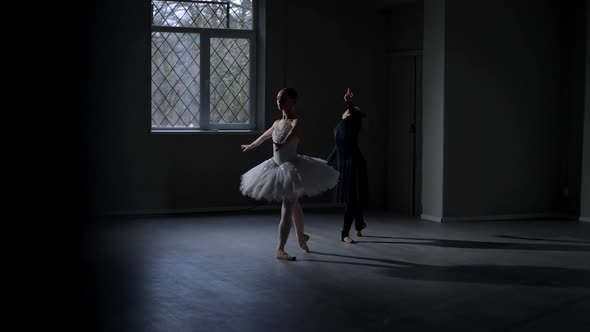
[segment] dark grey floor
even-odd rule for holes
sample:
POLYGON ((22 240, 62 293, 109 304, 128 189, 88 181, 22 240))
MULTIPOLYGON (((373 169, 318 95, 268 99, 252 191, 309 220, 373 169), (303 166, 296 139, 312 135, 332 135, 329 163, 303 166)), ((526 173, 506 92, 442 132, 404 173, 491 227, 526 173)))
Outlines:
POLYGON ((396 217, 381 213, 369 213, 366 235, 358 244, 348 245, 338 241, 342 218, 337 213, 307 211, 306 216, 306 232, 310 234, 311 253, 303 253, 296 245, 294 229, 287 245, 287 252, 297 255, 297 262, 285 262, 274 259, 278 214, 258 213, 112 220, 110 224, 88 229, 83 256, 82 284, 87 322, 84 330, 120 331, 401 331, 582 331, 590 327, 590 224, 567 221, 530 221, 439 223, 396 217))

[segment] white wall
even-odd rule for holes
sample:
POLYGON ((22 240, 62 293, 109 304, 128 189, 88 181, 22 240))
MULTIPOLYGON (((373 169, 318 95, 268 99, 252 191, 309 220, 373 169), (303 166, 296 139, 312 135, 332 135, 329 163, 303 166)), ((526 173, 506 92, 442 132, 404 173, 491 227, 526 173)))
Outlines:
POLYGON ((424 0, 424 33, 423 56, 423 120, 422 185, 422 218, 438 220, 443 217, 443 162, 444 129, 445 81, 445 5, 446 1, 432 0, 424 0))
POLYGON ((586 60, 585 91, 584 126, 583 157, 582 175, 581 210, 580 214, 584 221, 590 221, 590 42, 588 42, 588 38, 590 38, 590 1, 587 1, 586 13, 586 52, 585 56, 586 60))

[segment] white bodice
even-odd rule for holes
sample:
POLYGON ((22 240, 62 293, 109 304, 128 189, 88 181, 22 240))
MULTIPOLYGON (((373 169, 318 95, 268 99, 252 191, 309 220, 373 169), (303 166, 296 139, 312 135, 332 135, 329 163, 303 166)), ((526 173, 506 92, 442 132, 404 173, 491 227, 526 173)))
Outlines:
MULTIPOLYGON (((275 145, 272 146, 273 150, 273 158, 276 163, 280 165, 285 162, 294 160, 297 156, 297 149, 299 141, 299 137, 295 136, 291 140, 288 144, 283 146, 278 150, 275 149, 275 145)), ((272 141, 278 143, 282 143, 286 138, 292 128, 291 124, 289 124, 279 129, 277 124, 272 133, 272 141)))

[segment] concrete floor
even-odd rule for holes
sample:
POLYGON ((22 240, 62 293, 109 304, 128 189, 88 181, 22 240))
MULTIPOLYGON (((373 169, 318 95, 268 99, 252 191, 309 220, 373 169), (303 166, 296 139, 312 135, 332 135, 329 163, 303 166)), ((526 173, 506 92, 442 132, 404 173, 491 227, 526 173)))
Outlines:
POLYGON ((367 219, 369 225, 358 244, 345 244, 338 241, 342 217, 336 212, 306 211, 306 233, 310 234, 311 253, 303 253, 297 246, 293 229, 286 250, 297 257, 297 262, 285 262, 274 259, 279 211, 272 213, 252 213, 197 216, 117 219, 106 225, 89 228, 84 241, 82 276, 83 303, 87 320, 83 330, 112 331, 298 331, 581 331, 590 327, 590 224, 567 221, 528 221, 439 223, 396 217, 383 213, 369 213, 367 219))

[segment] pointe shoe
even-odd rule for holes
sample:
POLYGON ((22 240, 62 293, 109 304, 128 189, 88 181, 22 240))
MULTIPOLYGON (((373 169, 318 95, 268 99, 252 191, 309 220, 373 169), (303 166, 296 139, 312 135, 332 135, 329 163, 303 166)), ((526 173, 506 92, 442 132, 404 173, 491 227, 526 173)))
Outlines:
POLYGON ((348 236, 347 236, 343 238, 342 237, 341 241, 349 244, 353 244, 357 242, 353 240, 353 239, 348 236))
POLYGON ((296 257, 288 254, 284 251, 282 250, 277 250, 276 257, 277 259, 289 261, 295 261, 296 259, 296 257))
POLYGON ((308 234, 304 234, 303 241, 304 239, 304 243, 299 243, 299 245, 304 251, 309 253, 310 250, 309 249, 306 243, 309 241, 310 237, 308 234))

